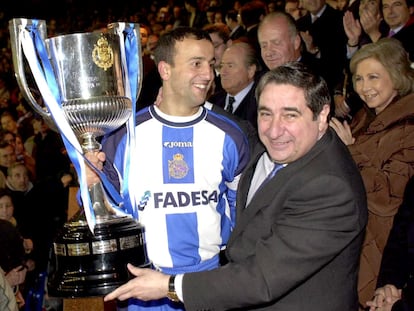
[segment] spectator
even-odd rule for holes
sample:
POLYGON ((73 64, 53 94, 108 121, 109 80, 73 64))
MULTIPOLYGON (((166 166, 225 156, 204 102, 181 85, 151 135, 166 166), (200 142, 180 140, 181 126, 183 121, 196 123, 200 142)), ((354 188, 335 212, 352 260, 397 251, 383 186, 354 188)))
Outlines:
POLYGON ((45 272, 47 267, 51 245, 59 230, 61 229, 67 218, 66 212, 68 204, 68 187, 72 180, 71 174, 63 174, 58 177, 45 179, 34 184, 29 180, 27 168, 22 163, 16 163, 9 168, 9 172, 7 178, 7 188, 11 191, 11 195, 15 206, 15 215, 18 223, 24 228, 25 236, 29 236, 33 239, 34 247, 33 257, 36 263, 37 272, 45 272))
POLYGON ((230 32, 228 26, 225 24, 222 23, 218 24, 213 24, 205 26, 203 29, 205 31, 209 34, 214 46, 214 58, 215 56, 214 71, 215 75, 214 82, 211 87, 210 93, 213 94, 217 93, 223 90, 221 83, 220 72, 220 67, 223 54, 226 48, 230 46, 232 42, 229 35, 230 32))
POLYGON ((16 156, 14 146, 6 142, 0 142, 0 172, 2 175, 1 179, 3 180, 3 176, 6 177, 8 168, 14 163, 16 162, 16 156))
POLYGON ((33 131, 28 129, 29 128, 20 126, 15 115, 8 110, 7 110, 2 113, 0 117, 1 127, 4 130, 10 131, 11 132, 15 134, 15 135, 20 134, 23 140, 24 140, 28 139, 32 134, 33 136, 33 131))
POLYGON ((388 37, 392 37, 400 41, 408 53, 411 61, 414 61, 414 44, 412 38, 414 35, 414 17, 412 14, 414 11, 414 2, 411 0, 384 0, 380 1, 361 1, 360 11, 359 9, 360 20, 353 18, 352 14, 348 13, 344 17, 344 24, 347 30, 348 42, 348 54, 352 55, 361 45, 372 42, 376 42, 381 38, 388 37))
POLYGON ((290 15, 295 19, 293 20, 297 20, 300 18, 305 15, 305 14, 304 10, 299 7, 299 0, 287 0, 285 3, 284 11, 290 15))
POLYGON ((255 97, 256 75, 261 69, 255 49, 249 43, 241 42, 236 42, 225 50, 220 65, 220 77, 223 90, 210 97, 209 101, 224 108, 229 112, 237 116, 242 119, 249 121, 254 128, 257 128, 257 105, 255 97))
POLYGON ((346 121, 342 123, 333 117, 331 124, 339 136, 348 147, 361 172, 367 193, 369 213, 367 231, 362 251, 360 266, 358 291, 361 306, 365 306, 366 301, 371 299, 375 289, 383 251, 396 213, 402 202, 404 188, 408 181, 414 174, 414 155, 412 151, 414 147, 414 125, 412 121, 414 114, 414 69, 410 67, 410 62, 406 51, 398 40, 390 38, 384 38, 375 43, 365 45, 355 53, 351 60, 350 67, 352 73, 355 90, 365 103, 364 107, 358 112, 350 125, 346 121))
POLYGON ((258 37, 262 58, 268 69, 274 69, 289 62, 296 61, 300 61, 317 72, 318 64, 318 60, 312 55, 302 50, 301 38, 297 29, 293 18, 286 13, 282 12, 275 12, 267 15, 262 21, 259 26, 258 33, 258 37))
MULTIPOLYGON (((5 189, 0 189, 0 219, 8 221, 18 229, 20 228, 19 227, 15 217, 14 216, 14 207, 11 193, 5 189)), ((22 239, 23 246, 26 254, 28 254, 32 252, 33 248, 33 242, 30 238, 26 237, 23 235, 21 235, 22 239)), ((22 232, 19 230, 20 235, 22 232)), ((25 264, 28 265, 26 260, 25 264)), ((34 267, 34 265, 30 266, 34 267)))
POLYGON ((350 58, 359 47, 365 44, 375 42, 381 37, 388 35, 388 27, 383 19, 382 12, 380 8, 380 0, 360 0, 354 2, 350 8, 344 14, 343 21, 344 29, 348 38, 347 45, 347 50, 348 58, 350 58))
POLYGON ((1 272, 5 271, 5 278, 10 286, 14 289, 14 293, 17 304, 19 308, 23 307, 25 303, 22 293, 19 288, 20 285, 24 284, 26 277, 27 269, 25 265, 25 255, 22 240, 20 235, 16 228, 8 221, 0 219, 0 262, 1 272))
POLYGON ((225 19, 226 23, 230 30, 230 32, 229 36, 231 40, 236 40, 242 37, 246 36, 246 31, 244 27, 239 23, 238 14, 238 12, 234 10, 229 10, 226 14, 225 19))
POLYGON ((157 34, 151 34, 146 41, 147 48, 144 52, 142 56, 143 69, 142 82, 140 93, 138 97, 137 105, 136 109, 138 110, 154 103, 156 97, 161 86, 161 79, 159 75, 158 70, 154 61, 153 53, 159 38, 157 34))
MULTIPOLYGON (((258 31, 258 27, 261 20, 266 16, 267 12, 267 7, 265 3, 260 0, 253 0, 255 1, 250 1, 244 4, 241 8, 239 12, 242 26, 243 25, 246 30, 246 40, 255 48, 258 55, 260 55, 260 48, 257 35, 258 31)), ((261 66, 263 65, 263 60, 260 60, 261 66)))
POLYGON ((18 311, 18 307, 16 301, 13 290, 10 285, 5 276, 5 272, 0 268, 0 306, 1 310, 8 311, 18 311))
POLYGON ((327 4, 325 0, 304 0, 300 2, 302 7, 308 11, 306 15, 297 20, 297 26, 305 43, 307 51, 320 59, 320 67, 319 72, 326 81, 333 96, 335 90, 338 86, 342 90, 344 78, 344 70, 347 63, 346 52, 346 37, 342 21, 342 13, 336 10, 327 4))
POLYGON ((11 132, 3 129, 0 133, 0 144, 5 143, 9 144, 14 148, 16 157, 16 161, 22 163, 26 166, 30 173, 32 179, 35 179, 35 174, 36 172, 35 165, 36 167, 34 158, 27 153, 24 146, 21 136, 18 133, 17 135, 11 132))
POLYGON ((390 29, 387 37, 392 37, 400 41, 409 55, 411 61, 414 62, 414 43, 412 38, 414 37, 414 2, 411 0, 382 0, 382 11, 385 21, 390 29))
POLYGON ((208 20, 206 14, 206 12, 199 9, 197 0, 184 0, 184 4, 185 8, 188 13, 188 20, 186 25, 190 27, 201 29, 206 25, 208 24, 208 20))
POLYGON ((10 99, 10 91, 8 85, 8 81, 7 74, 5 73, 1 73, 0 71, 0 108, 4 108, 3 109, 8 106, 8 103, 10 99))
POLYGON ((33 126, 35 133, 34 141, 35 145, 33 152, 33 156, 35 160, 36 168, 36 180, 40 180, 51 177, 54 178, 63 172, 69 172, 71 168, 71 163, 67 154, 60 134, 50 129, 50 128, 41 117, 36 117, 33 121, 33 126))

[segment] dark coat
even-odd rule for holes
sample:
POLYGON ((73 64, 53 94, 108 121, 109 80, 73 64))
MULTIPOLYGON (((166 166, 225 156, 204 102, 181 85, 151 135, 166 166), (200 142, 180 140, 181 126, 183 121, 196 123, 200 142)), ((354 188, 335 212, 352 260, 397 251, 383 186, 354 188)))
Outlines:
MULTIPOLYGON (((250 90, 243 99, 237 109, 232 113, 236 116, 242 119, 250 122, 253 127, 257 129, 257 104, 255 96, 256 83, 255 82, 250 90)), ((208 101, 223 108, 225 107, 225 103, 227 95, 227 91, 223 90, 210 97, 208 101)))
POLYGON ((320 17, 313 23, 311 21, 311 17, 310 13, 300 18, 297 22, 298 31, 309 31, 310 35, 312 36, 314 45, 318 47, 320 51, 320 69, 319 71, 326 81, 331 91, 335 88, 335 87, 343 82, 344 76, 343 71, 347 63, 346 52, 346 45, 347 39, 342 22, 342 12, 334 9, 328 5, 320 17))
POLYGON ((403 202, 404 189, 408 181, 414 175, 414 155, 412 151, 414 147, 414 94, 412 93, 391 103, 379 114, 372 117, 369 110, 362 110, 355 115, 351 128, 356 141, 348 147, 361 173, 367 194, 369 215, 366 235, 362 250, 358 289, 361 304, 365 305, 365 302, 371 299, 375 289, 382 255, 389 233, 392 227, 394 216, 403 202))
POLYGON ((232 34, 231 32, 230 39, 232 40, 236 40, 247 36, 247 34, 246 29, 242 26, 240 26, 236 28, 236 29, 232 34))
POLYGON ((410 311, 414 310, 414 178, 411 178, 406 187, 403 202, 396 215, 394 221, 383 255, 380 272, 378 278, 377 287, 382 287, 387 284, 393 284, 398 288, 403 290, 403 298, 393 305, 392 311, 410 311))
POLYGON ((413 15, 401 30, 393 36, 393 37, 401 42, 405 49, 409 54, 410 59, 413 63, 414 61, 414 16, 413 15))
POLYGON ((24 264, 24 254, 23 241, 19 233, 15 227, 8 221, 4 220, 0 220, 0 266, 6 273, 13 269, 19 266, 24 264))
POLYGON ((304 311, 302 310, 335 311, 357 310, 357 273, 360 250, 367 218, 366 198, 360 174, 347 149, 330 128, 326 133, 305 156, 281 169, 269 182, 258 190, 246 208, 247 195, 257 161, 265 149, 260 145, 253 160, 246 169, 239 182, 237 201, 237 223, 228 243, 226 253, 229 263, 218 269, 205 272, 185 274, 183 280, 183 293, 186 310, 224 310, 241 308, 247 310, 253 307, 258 310, 304 311))

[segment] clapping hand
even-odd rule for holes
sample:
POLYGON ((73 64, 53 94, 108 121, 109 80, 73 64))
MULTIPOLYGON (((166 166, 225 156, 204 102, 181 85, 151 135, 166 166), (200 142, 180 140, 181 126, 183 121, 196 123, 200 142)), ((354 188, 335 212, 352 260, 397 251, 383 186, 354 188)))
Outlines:
POLYGON ((343 24, 345 32, 348 38, 348 44, 351 46, 358 44, 360 36, 361 36, 362 30, 360 22, 356 19, 354 17, 352 12, 347 10, 344 14, 343 20, 343 24))
POLYGON ((345 145, 349 145, 354 144, 355 140, 355 139, 352 135, 351 129, 347 121, 343 121, 342 123, 337 119, 336 118, 332 118, 329 124, 335 131, 345 145))

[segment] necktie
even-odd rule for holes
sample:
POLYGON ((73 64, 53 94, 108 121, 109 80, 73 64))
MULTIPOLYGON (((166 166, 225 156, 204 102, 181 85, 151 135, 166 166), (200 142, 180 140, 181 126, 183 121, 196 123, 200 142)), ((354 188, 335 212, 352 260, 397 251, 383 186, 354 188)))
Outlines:
POLYGON ((270 172, 258 186, 257 186, 254 184, 250 185, 252 186, 249 190, 248 196, 247 199, 247 203, 245 207, 247 208, 247 207, 251 200, 254 194, 258 191, 269 181, 273 178, 280 169, 284 167, 284 165, 275 163, 274 166, 270 172))
POLYGON ((390 30, 388 36, 389 37, 395 36, 393 35, 396 33, 392 30, 390 30))
POLYGON ((270 173, 269 173, 263 181, 259 188, 263 187, 266 183, 272 179, 280 169, 284 167, 283 164, 275 163, 274 162, 274 166, 270 173))
POLYGON ((228 100, 228 104, 226 108, 226 111, 230 112, 228 113, 233 113, 233 103, 235 102, 235 98, 233 96, 229 96, 228 100))

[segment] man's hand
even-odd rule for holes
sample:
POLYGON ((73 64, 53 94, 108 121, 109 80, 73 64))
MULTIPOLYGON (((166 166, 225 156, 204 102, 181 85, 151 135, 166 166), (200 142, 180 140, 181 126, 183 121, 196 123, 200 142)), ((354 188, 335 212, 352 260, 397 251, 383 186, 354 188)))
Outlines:
POLYGON ((169 275, 150 269, 137 268, 130 264, 128 264, 128 270, 136 277, 104 297, 104 301, 109 301, 114 299, 125 300, 133 297, 144 301, 161 299, 167 296, 168 290, 169 275))
MULTIPOLYGON (((102 170, 103 168, 103 164, 105 161, 106 157, 104 153, 102 152, 88 152, 85 154, 85 158, 87 158, 98 170, 102 170)), ((100 182, 99 176, 96 173, 93 169, 88 166, 90 165, 86 165, 86 173, 87 185, 90 186, 99 182, 100 182)))
POLYGON ((25 280, 27 270, 26 267, 22 266, 18 266, 10 271, 5 275, 6 280, 7 280, 11 287, 13 287, 17 285, 22 284, 25 280))
POLYGON ((317 48, 314 45, 313 41, 313 37, 312 36, 309 32, 310 31, 302 32, 304 31, 300 32, 300 36, 301 36, 304 43, 305 43, 306 49, 309 53, 314 54, 314 50, 317 48))

